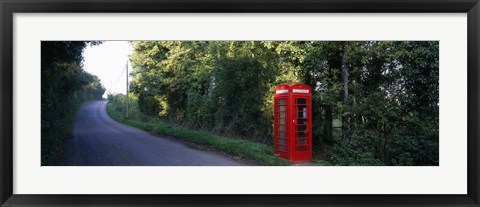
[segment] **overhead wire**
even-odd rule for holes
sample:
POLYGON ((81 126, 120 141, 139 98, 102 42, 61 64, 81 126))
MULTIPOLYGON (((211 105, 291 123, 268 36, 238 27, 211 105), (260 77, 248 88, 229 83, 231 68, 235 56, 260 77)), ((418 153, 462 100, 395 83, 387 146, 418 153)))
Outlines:
POLYGON ((116 80, 116 81, 113 82, 113 84, 111 84, 111 89, 112 91, 114 87, 115 88, 122 77, 124 77, 125 74, 124 74, 126 71, 126 67, 123 68, 123 69, 116 80))

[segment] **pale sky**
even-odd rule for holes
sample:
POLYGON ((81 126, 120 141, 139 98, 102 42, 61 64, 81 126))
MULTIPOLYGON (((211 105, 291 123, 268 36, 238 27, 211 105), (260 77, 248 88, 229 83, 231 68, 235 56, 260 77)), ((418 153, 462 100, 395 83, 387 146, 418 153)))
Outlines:
MULTIPOLYGON (((104 97, 106 97, 108 93, 120 93, 125 94, 126 90, 126 77, 125 68, 128 58, 132 51, 131 45, 126 41, 105 41, 101 44, 96 46, 87 46, 85 49, 83 54, 84 58, 84 70, 99 77, 106 90, 104 97)), ((129 63, 128 69, 130 74, 132 70, 131 64, 129 63)))

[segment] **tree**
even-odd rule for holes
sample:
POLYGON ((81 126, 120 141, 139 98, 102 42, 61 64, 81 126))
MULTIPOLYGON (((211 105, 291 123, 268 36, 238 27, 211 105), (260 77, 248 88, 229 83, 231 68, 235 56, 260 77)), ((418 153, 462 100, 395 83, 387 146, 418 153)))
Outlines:
MULTIPOLYGON (((342 56, 341 69, 341 76, 343 88, 342 93, 342 97, 343 107, 347 108, 348 102, 348 88, 349 82, 348 78, 349 74, 348 69, 347 63, 348 65, 347 56, 348 58, 347 49, 347 43, 343 43, 343 50, 341 56, 342 56)), ((349 117, 347 113, 343 113, 345 114, 342 114, 342 123, 343 141, 344 143, 348 143, 350 139, 349 121, 349 117)))

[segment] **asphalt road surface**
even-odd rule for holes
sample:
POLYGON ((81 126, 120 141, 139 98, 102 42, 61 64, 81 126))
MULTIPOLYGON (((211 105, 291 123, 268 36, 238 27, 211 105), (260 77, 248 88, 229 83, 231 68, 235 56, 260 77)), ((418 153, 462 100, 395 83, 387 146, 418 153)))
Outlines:
POLYGON ((186 144, 170 139, 153 135, 142 130, 121 124, 115 121, 109 117, 106 111, 106 105, 107 101, 95 101, 87 104, 82 107, 77 115, 74 126, 73 137, 66 142, 65 146, 64 157, 59 164, 64 165, 87 166, 203 166, 226 166, 243 165, 241 163, 211 151, 203 151, 191 148, 186 144))

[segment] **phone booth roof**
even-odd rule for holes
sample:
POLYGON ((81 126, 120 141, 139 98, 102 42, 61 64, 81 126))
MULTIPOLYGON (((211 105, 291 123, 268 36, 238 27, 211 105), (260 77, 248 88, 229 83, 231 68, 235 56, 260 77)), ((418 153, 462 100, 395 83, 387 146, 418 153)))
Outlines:
POLYGON ((275 91, 275 95, 286 94, 290 93, 311 94, 311 87, 308 85, 301 83, 291 82, 287 82, 289 83, 283 83, 276 86, 274 90, 275 91), (291 89, 293 90, 288 90, 291 89))

